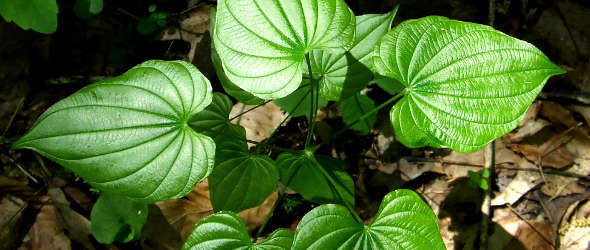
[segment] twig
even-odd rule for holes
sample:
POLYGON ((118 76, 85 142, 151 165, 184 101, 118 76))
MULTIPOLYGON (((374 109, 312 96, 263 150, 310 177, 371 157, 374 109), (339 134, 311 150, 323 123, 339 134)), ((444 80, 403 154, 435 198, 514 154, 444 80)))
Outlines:
POLYGON ((268 103, 272 101, 273 100, 268 100, 264 102, 246 110, 236 115, 229 119, 229 121, 232 121, 237 118, 242 116, 243 115, 260 107, 263 106, 268 103))
POLYGON ((1 137, 4 138, 7 132, 11 126, 16 116, 22 107, 22 106, 24 103, 25 97, 22 97, 17 106, 8 123, 3 132, 1 137))
POLYGON ((494 180, 495 154, 495 141, 491 141, 486 147, 484 153, 484 158, 485 162, 484 171, 487 169, 489 171, 489 175, 487 179, 488 185, 487 191, 485 189, 485 194, 481 209, 483 215, 481 219, 480 242, 480 249, 484 250, 488 248, 488 238, 489 226, 491 218, 491 190, 493 185, 491 180, 494 180))
MULTIPOLYGON (((411 162, 415 162, 419 163, 422 162, 428 162, 439 163, 443 165, 443 166, 448 165, 454 165, 479 168, 484 168, 484 166, 476 164, 466 163, 461 162, 441 161, 433 159, 406 157, 405 159, 411 162)), ((542 170, 546 174, 557 175, 561 176, 577 178, 585 179, 590 181, 590 177, 588 176, 569 172, 552 170, 542 170)), ((502 165, 509 164, 514 164, 511 162, 502 162, 495 164, 495 168, 500 169, 516 171, 538 172, 540 170, 537 168, 528 168, 508 167, 502 165)))
POLYGON ((548 239, 546 238, 544 234, 543 234, 533 225, 527 219, 522 216, 509 204, 507 204, 507 206, 517 217, 523 221, 540 236, 544 241, 550 245, 550 246, 555 247, 553 243, 548 239))

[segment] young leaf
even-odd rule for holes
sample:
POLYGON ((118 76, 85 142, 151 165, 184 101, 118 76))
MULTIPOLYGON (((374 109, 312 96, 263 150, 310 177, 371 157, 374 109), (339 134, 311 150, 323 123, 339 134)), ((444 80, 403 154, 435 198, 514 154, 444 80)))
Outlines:
MULTIPOLYGON (((359 118, 375 108, 374 101, 366 95, 357 94, 353 96, 348 98, 342 102, 342 118, 345 123, 349 125, 357 121, 359 118)), ((362 134, 368 134, 377 120, 377 115, 375 112, 374 114, 361 121, 358 122, 350 128, 362 134)))
POLYGON ((218 165, 227 160, 248 155, 248 147, 246 141, 245 129, 238 125, 232 124, 229 117, 233 104, 229 97, 221 93, 213 93, 213 102, 203 110, 191 117, 188 123, 189 126, 197 132, 201 133, 210 137, 215 141, 216 147, 216 157, 215 164, 218 165))
POLYGON ((346 208, 340 205, 331 204, 319 206, 305 215, 300 223, 298 224, 292 249, 418 249, 445 249, 439 230, 437 217, 428 206, 417 194, 410 190, 396 190, 385 196, 377 213, 371 223, 367 226, 357 222, 346 208))
POLYGON ((141 232, 143 226, 147 220, 148 214, 148 208, 147 204, 133 201, 121 196, 108 193, 102 193, 93 207, 91 213, 91 232, 98 242, 105 244, 110 244, 116 241, 126 243, 130 241, 139 239, 141 232))
POLYGON ((27 1, 15 0, 0 0, 0 15, 8 22, 13 22, 23 29, 25 30, 32 29, 35 31, 45 34, 50 34, 55 32, 58 24, 57 20, 58 6, 55 0, 31 0, 27 1))
POLYGON ((213 166, 215 149, 215 145, 210 138, 194 131, 186 124, 190 117, 202 110, 211 102, 212 95, 209 81, 191 64, 181 61, 170 62, 154 60, 142 63, 120 76, 90 85, 54 105, 42 114, 31 130, 14 144, 13 148, 27 148, 32 149, 76 173, 94 187, 148 203, 168 199, 179 198, 191 191, 196 183, 208 176, 213 166))
POLYGON ((101 12, 103 8, 103 0, 76 0, 75 4, 74 5, 74 12, 78 17, 82 18, 87 19, 101 12))
MULTIPOLYGON (((227 76, 224 71, 221 60, 215 48, 215 43, 213 42, 211 44, 211 58, 213 66, 216 72, 218 78, 224 90, 230 95, 239 101, 247 105, 256 105, 260 104, 265 101, 247 92, 234 84, 227 76)), ((211 39, 214 41, 215 37, 212 32, 215 30, 216 10, 213 6, 210 9, 210 21, 211 39)))
POLYGON ((293 239, 293 233, 286 229, 278 229, 267 237, 264 241, 257 243, 252 243, 248 234, 245 226, 241 219, 235 214, 231 212, 219 212, 203 219, 198 222, 193 231, 183 246, 182 250, 195 249, 256 249, 290 249, 293 239))
POLYGON ((216 166, 209 178, 211 202, 215 211, 231 211, 238 212, 258 205, 264 201, 276 188, 279 177, 279 173, 272 160, 266 156, 258 155, 249 155, 247 156, 239 157, 228 160, 216 166))
MULTIPOLYGON (((281 108, 284 112, 289 112, 292 117, 307 116, 308 118, 310 113, 311 97, 311 86, 309 80, 304 78, 300 87, 300 88, 285 97, 275 100, 274 103, 281 108)), ((318 98, 318 109, 327 106, 328 102, 321 94, 318 98)))
POLYGON ((452 20, 443 17, 431 16, 402 23, 386 35, 375 48, 373 60, 378 74, 398 80, 405 86, 405 96, 392 108, 390 116, 398 140, 409 147, 418 147, 427 146, 440 147, 445 146, 460 152, 471 152, 481 149, 492 140, 505 134, 516 127, 522 119, 527 109, 540 91, 549 77, 565 72, 553 63, 540 51, 531 44, 511 37, 488 26, 452 20))
POLYGON ((283 0, 272 1, 250 0, 219 0, 213 40, 227 76, 234 84, 260 98, 265 99, 274 99, 284 97, 297 89, 301 82, 303 70, 303 63, 306 52, 313 50, 349 49, 354 41, 355 23, 355 16, 343 0, 303 0, 299 1, 283 0))
POLYGON ((227 126, 231 125, 229 119, 229 115, 233 106, 232 101, 225 94, 215 92, 213 95, 212 101, 205 109, 191 117, 188 123, 194 130, 210 137, 214 138, 218 136, 227 126))
POLYGON ((347 203, 353 207, 355 203, 354 196, 354 183, 352 179, 343 169, 344 163, 340 160, 325 156, 316 156, 303 152, 298 154, 288 153, 283 153, 277 157, 277 163, 281 177, 281 182, 300 194, 306 199, 318 203, 337 203, 342 204, 347 203))
MULTIPOLYGON (((314 79, 319 80, 320 92, 320 96, 327 100, 336 101, 349 97, 366 87, 366 86, 373 77, 371 56, 374 48, 378 41, 389 31, 397 10, 397 5, 396 8, 390 12, 382 15, 370 14, 356 17, 356 37, 352 48, 348 51, 338 51, 339 53, 327 51, 315 50, 310 52, 310 59, 314 79)), ((304 76, 308 77, 308 68, 306 64, 304 67, 304 76)))

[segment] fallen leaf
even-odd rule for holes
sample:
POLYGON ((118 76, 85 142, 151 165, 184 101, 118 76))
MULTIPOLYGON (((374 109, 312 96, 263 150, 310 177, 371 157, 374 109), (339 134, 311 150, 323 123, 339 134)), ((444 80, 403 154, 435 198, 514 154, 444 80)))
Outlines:
MULTIPOLYGON (((207 180, 196 185, 192 192, 187 195, 184 199, 160 201, 156 204, 161 210, 166 219, 180 234, 183 241, 188 237, 193 230, 196 223, 203 218, 214 213, 209 197, 209 188, 207 180)), ((245 210, 237 214, 244 220, 244 222, 249 231, 253 230, 262 224, 266 216, 279 196, 275 190, 263 203, 256 207, 245 210)))
POLYGON ((520 142, 525 138, 533 135, 540 131, 542 129, 552 124, 546 120, 542 119, 538 119, 536 120, 530 121, 526 123, 522 126, 517 129, 517 130, 506 135, 507 139, 512 143, 516 143, 520 142))
POLYGON ((560 230, 560 249, 590 249, 590 201, 586 200, 581 206, 579 202, 577 202, 571 205, 571 206, 575 212, 571 215, 563 218, 562 222, 564 224, 560 230))
POLYGON ((142 249, 165 249, 172 250, 181 249, 183 242, 178 231, 171 225, 167 221, 159 207, 151 203, 148 207, 149 211, 147 221, 142 230, 142 238, 140 242, 142 249))
POLYGON ((549 240, 552 239, 552 228, 550 223, 541 219, 530 221, 531 225, 521 219, 512 212, 510 208, 499 208, 494 210, 494 216, 492 220, 496 224, 494 232, 488 240, 488 249, 554 249, 551 245, 542 238, 544 237, 538 234, 536 230, 543 234, 545 238, 549 240), (534 230, 531 226, 535 227, 534 230))
POLYGON ((540 115, 547 118, 554 124, 563 126, 569 128, 576 126, 577 122, 574 118, 572 112, 567 109, 560 104, 553 102, 549 101, 545 101, 542 105, 541 112, 540 110, 540 115))
MULTIPOLYGON (((250 111, 233 120, 233 123, 243 126, 246 131, 246 136, 248 140, 260 142, 269 137, 274 130, 278 127, 281 122, 285 119, 286 115, 279 107, 272 102, 269 102, 264 105, 250 111)), ((253 105, 245 105, 241 103, 237 103, 233 107, 230 113, 230 117, 234 117, 239 114, 257 106, 253 105)))
POLYGON ((433 169, 434 165, 434 162, 410 162, 405 158, 401 158, 398 163, 398 169, 400 170, 402 179, 405 181, 409 181, 414 179, 420 176, 424 173, 429 171, 433 169))
MULTIPOLYGON (((31 245, 31 249, 35 250, 48 249, 58 249, 62 250, 71 249, 71 241, 64 233, 63 225, 58 220, 55 211, 55 207, 52 205, 44 205, 38 214, 35 222, 31 228, 29 234, 31 245)), ((45 197, 45 201, 49 201, 49 197, 45 197)))
MULTIPOLYGON (((194 9, 187 13, 183 14, 179 23, 179 27, 173 28, 170 30, 165 30, 161 32, 161 40, 165 41, 172 40, 183 40, 188 42, 191 46, 190 50, 187 55, 188 60, 192 63, 195 58, 195 55, 198 43, 206 36, 209 36, 208 32, 210 27, 210 8, 208 4, 204 4, 199 7, 194 9)), ((210 63, 210 57, 206 57, 208 63, 210 63)))
POLYGON ((72 209, 64 194, 60 188, 49 188, 48 194, 55 209, 55 213, 57 218, 63 227, 68 232, 67 235, 70 239, 77 242, 87 249, 95 249, 90 240, 92 234, 91 231, 90 221, 85 217, 81 215, 72 209))

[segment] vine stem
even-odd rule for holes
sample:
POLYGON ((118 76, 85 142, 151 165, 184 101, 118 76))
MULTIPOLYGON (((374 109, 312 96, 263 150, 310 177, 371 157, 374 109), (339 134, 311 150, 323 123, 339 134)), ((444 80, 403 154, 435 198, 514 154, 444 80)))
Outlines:
POLYGON ((274 213, 274 212, 280 201, 284 198, 286 190, 294 178, 295 175, 297 175, 301 165, 298 165, 293 173, 289 178, 283 189, 280 191, 276 201, 274 203, 271 209, 268 214, 267 214, 263 223, 259 228, 259 229, 253 239, 255 242, 259 236, 260 237, 261 234, 263 230, 274 213))
POLYGON ((317 86, 316 82, 313 77, 312 69, 309 54, 306 54, 305 57, 307 63, 310 82, 310 102, 311 104, 309 118, 310 119, 309 123, 310 123, 305 143, 305 149, 308 149, 313 136, 313 132, 315 124, 315 114, 317 113, 317 109, 319 97, 319 90, 317 86), (315 91, 315 99, 314 96, 314 89, 315 91))
POLYGON ((352 123, 351 123, 340 129, 330 136, 329 138, 317 145, 312 148, 311 151, 314 152, 316 151, 324 145, 330 142, 334 139, 341 135, 343 133, 348 129, 358 123, 366 119, 373 114, 378 111, 382 109, 400 98, 405 95, 406 91, 407 90, 402 91, 385 102, 381 104, 375 108, 371 110, 352 123))
POLYGON ((333 183, 336 183, 331 174, 324 169, 318 162, 317 162, 314 157, 313 161, 318 165, 318 169, 329 179, 328 182, 329 186, 333 193, 337 195, 339 200, 342 201, 342 202, 349 211, 350 214, 354 217, 357 222, 362 224, 364 222, 363 221, 351 205, 351 204, 347 203, 341 195, 336 188, 333 183))
POLYGON ((267 100, 262 103, 257 105, 242 112, 236 115, 229 119, 229 121, 232 121, 239 117, 260 107, 263 106, 268 103, 272 101, 273 100, 267 100))

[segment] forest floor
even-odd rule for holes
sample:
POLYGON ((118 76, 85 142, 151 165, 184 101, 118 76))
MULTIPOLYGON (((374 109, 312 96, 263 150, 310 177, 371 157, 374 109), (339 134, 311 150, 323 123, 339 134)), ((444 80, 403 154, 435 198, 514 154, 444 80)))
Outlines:
MULTIPOLYGON (((495 1, 494 27, 506 33, 534 44, 568 72, 549 81, 516 130, 497 140, 487 152, 494 152, 491 183, 482 183, 481 175, 488 171, 489 155, 483 150, 469 154, 429 148, 408 149, 395 140, 386 109, 379 113, 377 124, 368 136, 349 131, 319 152, 347 161, 347 171, 355 180, 356 210, 363 219, 370 221, 385 194, 394 189, 405 188, 418 192, 437 214, 444 242, 448 249, 475 249, 483 245, 490 249, 590 249, 590 2, 586 0, 517 0, 495 1)), ((120 74, 136 64, 149 59, 180 59, 192 62, 210 79, 217 79, 210 61, 209 6, 216 1, 151 1, 170 13, 167 25, 148 35, 139 34, 136 28, 138 22, 149 15, 147 4, 140 0, 126 1, 105 0, 104 12, 88 20, 77 18, 72 11, 73 0, 60 2, 58 31, 50 36, 23 30, 0 19, 0 167, 0 249, 178 249, 198 220, 213 213, 206 180, 183 199, 159 202, 149 207, 149 217, 139 241, 125 244, 101 245, 90 236, 90 211, 99 194, 85 182, 56 164, 29 150, 11 150, 9 145, 27 131, 41 113, 54 103, 90 83, 120 74)), ((347 1, 356 14, 386 12, 401 3, 394 25, 406 20, 431 15, 441 15, 456 19, 489 24, 488 1, 451 0, 431 1, 422 0, 386 1, 353 0, 347 1)), ((248 139, 258 141, 266 139, 286 115, 271 102, 234 120, 246 128, 248 139)), ((317 205, 304 200, 294 192, 288 192, 264 231, 270 232, 279 227, 294 229, 303 215, 317 205)), ((293 118, 277 131, 277 145, 286 148, 301 149, 308 122, 303 118, 293 118)), ((320 111, 316 133, 321 141, 342 125, 339 103, 331 103, 320 111)), ((251 232, 259 227, 277 198, 276 191, 262 205, 239 213, 251 232)), ((380 103, 388 97, 381 89, 369 87, 367 94, 380 103)), ((250 107, 236 103, 231 114, 237 114, 250 107)), ((212 80, 214 91, 223 91, 219 83, 212 80)))

